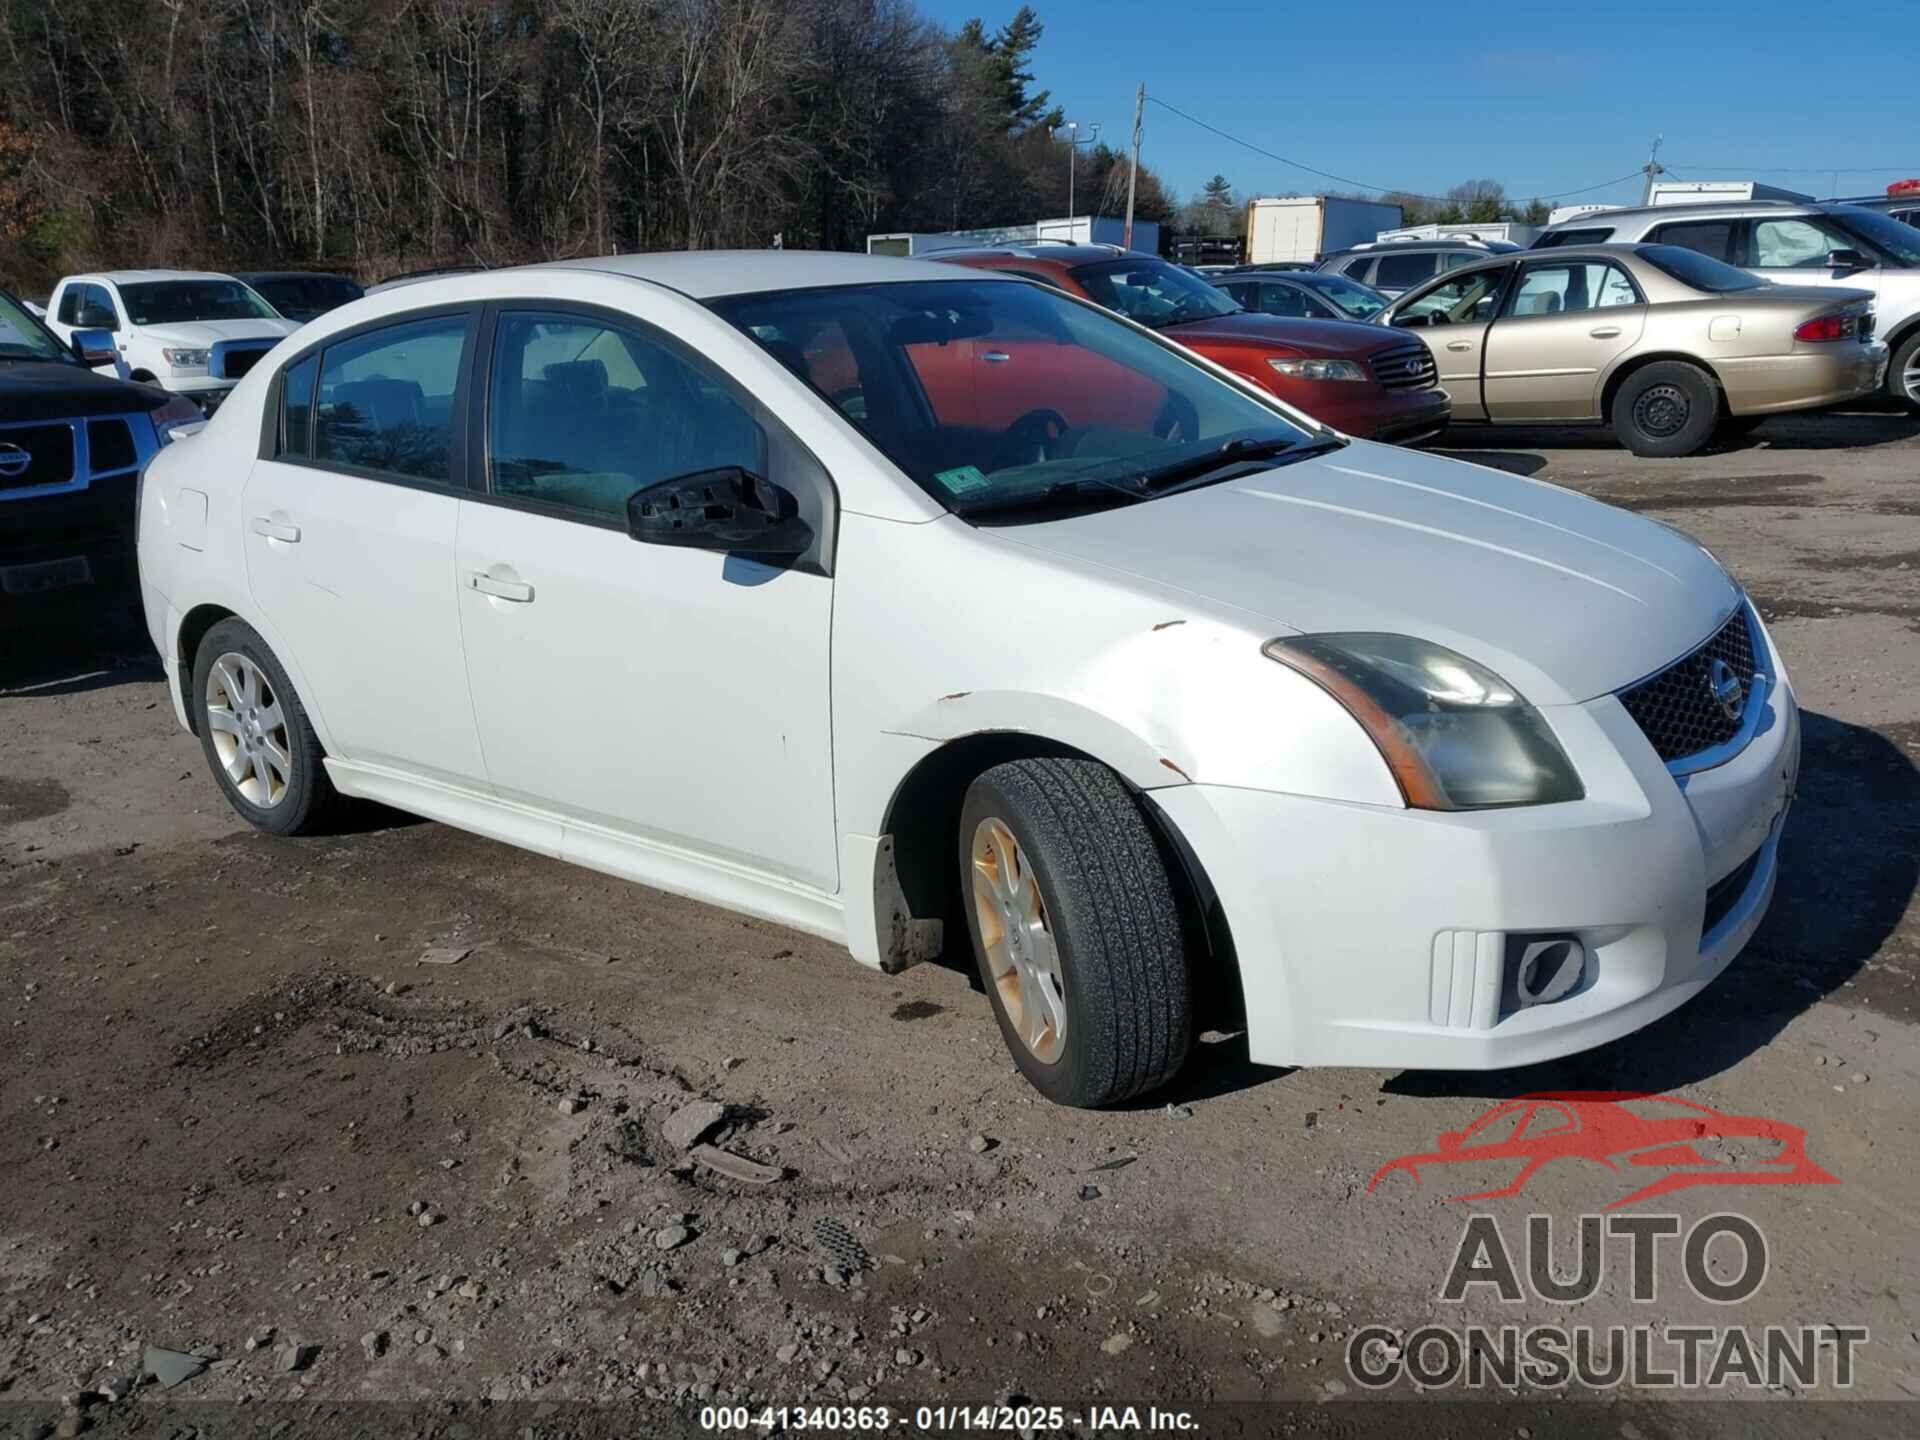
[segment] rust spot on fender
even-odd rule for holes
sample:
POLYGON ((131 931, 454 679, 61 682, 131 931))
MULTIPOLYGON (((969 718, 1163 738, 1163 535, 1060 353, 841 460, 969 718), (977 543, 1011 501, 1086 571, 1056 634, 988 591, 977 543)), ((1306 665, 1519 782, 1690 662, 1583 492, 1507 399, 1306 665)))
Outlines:
POLYGON ((1174 619, 1155 624, 1152 628, 1152 632, 1158 632, 1162 630, 1187 623, 1184 619, 1174 619))
POLYGON ((1173 761, 1163 757, 1159 763, 1180 776, 1192 784, 1192 777, 1173 761))
POLYGON ((960 691, 945 695, 939 698, 942 702, 958 700, 967 697, 972 692, 968 691, 960 691))

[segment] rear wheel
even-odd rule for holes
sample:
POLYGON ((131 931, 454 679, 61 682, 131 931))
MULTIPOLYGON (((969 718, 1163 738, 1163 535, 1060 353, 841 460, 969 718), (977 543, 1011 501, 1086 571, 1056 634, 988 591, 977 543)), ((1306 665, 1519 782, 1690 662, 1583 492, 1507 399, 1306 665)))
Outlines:
POLYGON ((1719 390, 1712 378, 1698 367, 1684 362, 1661 361, 1635 371, 1620 386, 1613 399, 1610 420, 1618 438, 1634 455, 1652 458, 1675 458, 1693 454, 1709 442, 1720 421, 1719 390))
POLYGON ((282 666, 259 634, 241 620, 231 618, 214 625, 202 639, 195 660, 192 692, 196 723, 209 766, 232 807, 255 828, 287 836, 325 830, 342 803, 324 769, 322 748, 282 666))
POLYGON ((1179 1070, 1188 1049, 1191 1024, 1190 983, 1184 937, 1171 877, 1139 804, 1109 769, 1086 759, 1040 758, 1000 764, 977 777, 965 796, 958 839, 963 898, 977 965, 1007 1045, 1021 1071, 1042 1094, 1059 1104, 1088 1107, 1112 1104, 1161 1085, 1179 1070))
POLYGON ((1920 330, 1916 330, 1897 345, 1890 358, 1886 384, 1889 395, 1913 411, 1920 412, 1920 330))

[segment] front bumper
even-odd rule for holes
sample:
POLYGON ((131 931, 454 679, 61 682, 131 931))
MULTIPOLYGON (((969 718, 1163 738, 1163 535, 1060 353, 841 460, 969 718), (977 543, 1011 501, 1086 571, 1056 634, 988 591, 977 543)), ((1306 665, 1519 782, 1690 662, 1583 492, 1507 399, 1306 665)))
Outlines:
POLYGON ((1884 342, 1874 340, 1817 345, 1789 355, 1717 361, 1729 411, 1733 415, 1758 415, 1787 412, 1839 403, 1878 391, 1884 381, 1890 352, 1884 342))
POLYGON ((1754 739, 1725 764, 1676 779, 1614 696, 1544 711, 1583 777, 1588 797, 1566 804, 1451 815, 1203 785, 1157 789, 1151 795, 1191 850, 1219 902, 1238 954, 1252 1059, 1265 1064, 1451 1069, 1502 1068, 1554 1059, 1627 1035, 1686 1002, 1726 968, 1759 926, 1776 882, 1779 833, 1798 773, 1798 706, 1774 654, 1775 683, 1754 739), (1571 995, 1551 1003, 1509 1010, 1503 991, 1511 936, 1578 936, 1587 951, 1587 970, 1571 995), (1707 926, 1709 888, 1732 877, 1714 898, 1715 922, 1707 926))
POLYGON ((1445 392, 1437 388, 1389 390, 1370 382, 1304 381, 1277 377, 1271 388, 1281 399, 1347 435, 1388 443, 1407 443, 1439 433, 1450 421, 1451 403, 1445 392))
POLYGON ((133 533, 135 476, 126 474, 95 479, 80 489, 19 499, 0 498, 0 613, 16 613, 27 607, 58 607, 71 602, 75 587, 133 593, 136 582, 133 533))

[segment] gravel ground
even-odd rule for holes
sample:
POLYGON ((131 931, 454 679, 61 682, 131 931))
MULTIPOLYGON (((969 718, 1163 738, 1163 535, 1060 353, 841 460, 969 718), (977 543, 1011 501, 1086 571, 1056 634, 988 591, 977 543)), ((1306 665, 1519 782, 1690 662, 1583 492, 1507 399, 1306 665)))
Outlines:
MULTIPOLYGON (((1254 1068, 1236 1037, 1209 1035, 1172 1090, 1110 1114, 1069 1113, 1040 1103, 1012 1068, 971 978, 936 966, 880 978, 816 940, 386 812, 328 839, 281 842, 241 831, 174 719, 137 627, 89 614, 65 631, 0 637, 0 979, 9 1025, 0 1080, 0 1422, 24 1434, 149 1426, 197 1401, 193 1426, 272 1413, 280 1426, 370 1402, 460 1402, 524 1435, 594 1427, 558 1401, 645 1407, 626 1434, 695 1428, 702 1403, 1064 1403, 1087 1434, 1099 1403, 1213 1406, 1205 1433, 1379 1434, 1389 1416, 1426 1434, 1806 1434, 1805 1386, 1730 1391, 1751 1401, 1662 1405, 1620 1389, 1438 1411, 1403 1384, 1397 1405, 1361 1404, 1343 1357, 1355 1327, 1509 1322, 1867 1325, 1849 1404, 1821 1409, 1818 1434, 1910 1433, 1920 1378, 1914 1123, 1920 1073, 1915 977, 1920 939, 1920 426, 1865 412, 1772 422, 1742 447, 1676 462, 1637 461, 1583 431, 1454 431, 1440 448, 1650 513, 1695 533, 1745 582, 1775 629, 1806 710, 1806 762, 1772 914, 1744 958, 1706 995, 1641 1034, 1570 1061, 1492 1076, 1254 1068), (1835 1187, 1681 1191, 1656 1205, 1685 1219, 1735 1209, 1766 1233, 1767 1283, 1732 1316, 1673 1284, 1636 1305, 1613 1252, 1602 1291, 1583 1306, 1438 1299, 1464 1223, 1445 1183, 1367 1185, 1377 1166, 1467 1124, 1501 1097, 1543 1090, 1651 1090, 1800 1126, 1835 1187), (142 1374, 191 1371, 171 1390, 142 1374)), ((1571 1162, 1544 1169, 1523 1197, 1481 1203, 1517 1238, 1532 1210, 1571 1224, 1624 1194, 1618 1175, 1571 1162)), ((425 1434, 431 1409, 409 1408, 398 1428, 425 1434)))

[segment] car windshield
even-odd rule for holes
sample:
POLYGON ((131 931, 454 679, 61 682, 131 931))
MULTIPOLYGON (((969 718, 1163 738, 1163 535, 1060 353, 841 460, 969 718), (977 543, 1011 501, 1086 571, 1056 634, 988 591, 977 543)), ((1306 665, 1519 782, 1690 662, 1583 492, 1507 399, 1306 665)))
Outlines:
POLYGON ((1303 282, 1316 293, 1332 303, 1345 314, 1359 320, 1368 320, 1387 307, 1389 302, 1385 296, 1365 285, 1338 275, 1317 274, 1311 279, 1303 282))
POLYGON ((1857 238, 1865 240, 1903 267, 1920 267, 1920 230, 1883 213, 1850 207, 1831 211, 1831 219, 1857 238))
POLYGON ((69 359, 68 353, 46 329, 11 295, 0 291, 0 360, 29 360, 52 361, 69 359))
POLYGON ((255 282, 252 288, 283 314, 291 317, 314 316, 361 298, 364 293, 359 285, 344 277, 320 275, 302 276, 278 276, 255 282))
POLYGON ((123 304, 133 325, 157 325, 208 320, 275 319, 278 314, 255 293, 236 280, 211 279, 129 283, 119 286, 123 304))
POLYGON ((767 292, 713 301, 713 307, 829 401, 896 465, 948 508, 963 514, 1022 520, 1056 506, 1128 503, 1233 473, 1286 452, 1304 454, 1336 439, 1291 421, 1276 407, 1211 374, 1177 348, 1141 335, 1100 310, 1040 286, 965 279, 767 292))
POLYGON ((1690 249, 1674 245, 1652 244, 1639 247, 1639 256, 1669 276, 1694 289, 1709 293, 1727 293, 1764 288, 1767 282, 1724 262, 1690 249))
POLYGON ((1182 268, 1156 259, 1133 257, 1078 267, 1070 273, 1093 301, 1134 321, 1154 328, 1237 313, 1241 307, 1206 280, 1182 268))

